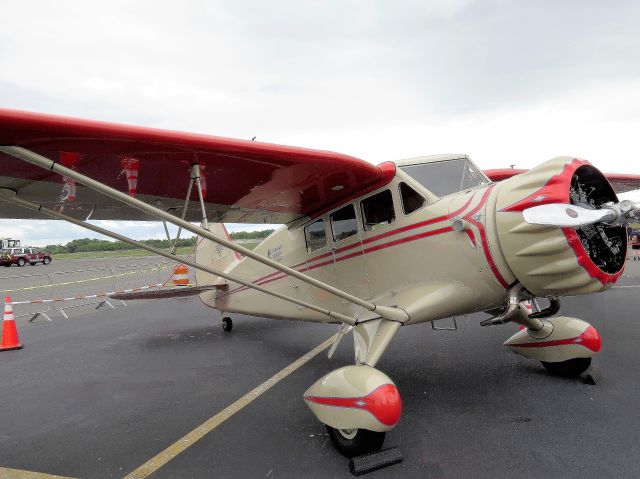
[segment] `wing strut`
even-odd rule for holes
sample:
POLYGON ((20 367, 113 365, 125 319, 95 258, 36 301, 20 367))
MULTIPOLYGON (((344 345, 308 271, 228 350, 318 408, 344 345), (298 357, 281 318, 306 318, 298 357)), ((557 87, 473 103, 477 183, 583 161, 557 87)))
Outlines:
POLYGON ((0 189, 0 199, 15 204, 43 213, 55 218, 69 222, 112 238, 121 241, 137 246, 153 253, 204 271, 211 274, 243 285, 247 287, 270 295, 280 299, 294 303, 298 305, 326 315, 349 325, 356 325, 356 319, 336 312, 319 307, 310 303, 269 290, 236 277, 214 269, 186 259, 180 259, 170 252, 166 252, 148 245, 91 224, 57 212, 32 202, 18 198, 13 190, 0 189))
POLYGON ((119 191, 45 157, 22 147, 10 146, 0 146, 0 151, 11 156, 44 169, 73 179, 89 188, 102 193, 114 199, 158 218, 166 220, 184 229, 228 248, 304 282, 373 312, 377 313, 382 318, 403 323, 410 319, 403 309, 378 305, 363 300, 341 290, 256 253, 224 238, 219 237, 206 230, 119 191))
MULTIPOLYGON (((185 220, 189 202, 194 182, 196 183, 202 216, 201 224, 204 229, 209 230, 209 226, 205 208, 201 182, 200 170, 200 166, 198 163, 191 165, 190 175, 190 179, 185 200, 182 211, 181 220, 185 220)), ((176 237, 171 248, 171 253, 176 255, 177 244, 182 230, 182 226, 179 226, 176 237)), ((163 223, 168 236, 168 231, 165 218, 163 219, 163 223)))

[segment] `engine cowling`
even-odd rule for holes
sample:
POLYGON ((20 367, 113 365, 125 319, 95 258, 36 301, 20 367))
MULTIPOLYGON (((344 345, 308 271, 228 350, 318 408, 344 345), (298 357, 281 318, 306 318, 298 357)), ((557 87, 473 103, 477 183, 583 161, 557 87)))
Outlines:
POLYGON ((578 228, 561 228, 529 224, 524 219, 522 213, 525 209, 549 203, 577 204, 596 209, 607 202, 617 202, 617 198, 611 186, 602 173, 587 162, 570 157, 557 157, 535 168, 499 183, 496 204, 496 226, 500 247, 512 272, 528 291, 537 296, 557 296, 587 294, 608 289, 623 272, 627 243, 625 228, 620 226, 594 225, 578 228))
POLYGON ((402 408, 401 398, 397 388, 389 377, 377 369, 367 366, 347 366, 331 372, 320 379, 309 388, 304 394, 304 401, 319 421, 336 429, 364 429, 379 432, 384 432, 393 429, 400 419, 402 408))

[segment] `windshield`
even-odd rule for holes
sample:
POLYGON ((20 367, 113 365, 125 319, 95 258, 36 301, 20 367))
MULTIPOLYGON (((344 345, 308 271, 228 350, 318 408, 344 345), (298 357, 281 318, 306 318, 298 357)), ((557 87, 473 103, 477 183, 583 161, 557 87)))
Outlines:
POLYGON ((467 158, 433 162, 414 165, 399 166, 400 169, 405 172, 431 192, 440 197, 470 188, 487 184, 490 182, 467 158))

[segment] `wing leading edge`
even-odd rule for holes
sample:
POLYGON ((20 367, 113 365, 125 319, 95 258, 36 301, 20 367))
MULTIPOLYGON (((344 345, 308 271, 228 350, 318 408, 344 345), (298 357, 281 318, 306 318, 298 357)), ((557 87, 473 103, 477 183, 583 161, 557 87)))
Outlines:
MULTIPOLYGON (((0 109, 0 145, 23 147, 49 158, 105 184, 169 211, 181 212, 190 179, 190 166, 197 163, 201 171, 205 204, 209 220, 214 222, 289 223, 328 209, 351 197, 384 184, 393 176, 390 165, 378 167, 359 159, 338 153, 211 136, 108 123, 4 109, 0 109)), ((51 172, 45 171, 0 152, 0 187, 15 190, 20 197, 79 218, 133 220, 151 219, 146 215, 51 172)), ((36 218, 38 213, 0 203, 0 218, 36 218)), ((186 220, 195 221, 202 217, 194 190, 191 195, 186 220)))

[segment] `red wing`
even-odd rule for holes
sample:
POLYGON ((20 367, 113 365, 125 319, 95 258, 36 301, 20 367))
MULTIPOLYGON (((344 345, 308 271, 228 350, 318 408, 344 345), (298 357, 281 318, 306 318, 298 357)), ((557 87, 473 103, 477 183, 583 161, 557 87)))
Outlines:
MULTIPOLYGON (((640 175, 605 173, 605 176, 611 184, 616 192, 619 193, 640 189, 640 175)), ((505 168, 503 169, 498 169, 484 170, 485 175, 495 182, 502 181, 527 171, 526 169, 517 169, 505 168)))
MULTIPOLYGON (((103 183, 166 209, 180 210, 187 192, 190 165, 200 163, 204 183, 206 207, 211 222, 285 223, 314 214, 389 179, 389 171, 353 157, 337 153, 203 135, 177 132, 0 109, 0 145, 23 147, 57 161, 103 183)), ((64 213, 84 218, 93 209, 92 219, 150 219, 139 211, 125 206, 59 176, 0 153, 0 187, 16 190, 21 197, 49 207, 64 208, 64 213)), ((36 213, 0 203, 0 217, 32 218, 36 213)), ((194 187, 187 220, 201 219, 194 187)))

